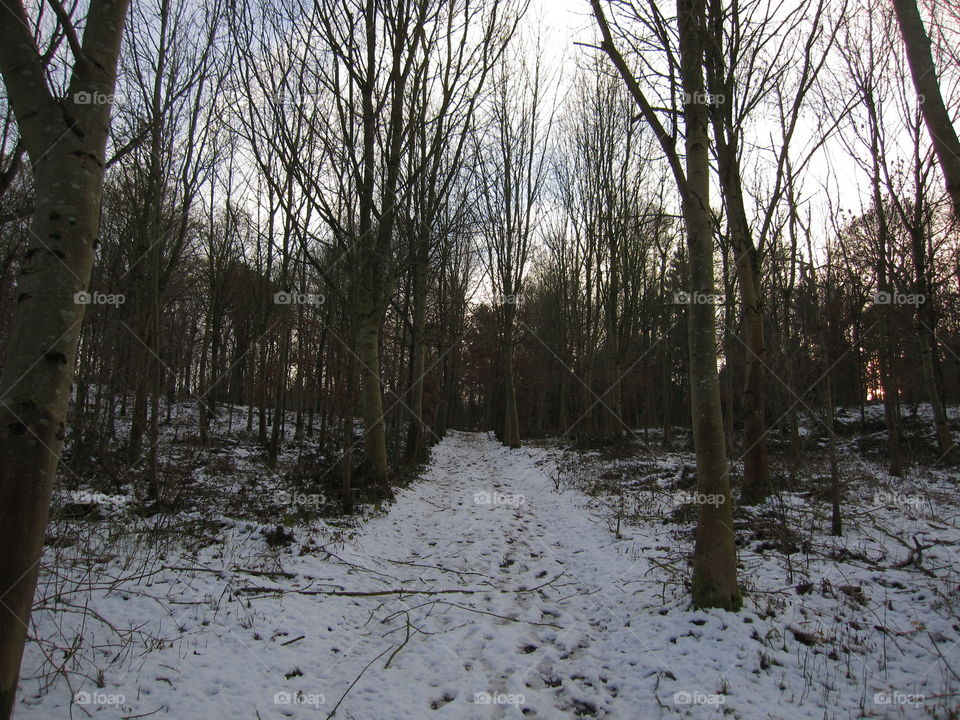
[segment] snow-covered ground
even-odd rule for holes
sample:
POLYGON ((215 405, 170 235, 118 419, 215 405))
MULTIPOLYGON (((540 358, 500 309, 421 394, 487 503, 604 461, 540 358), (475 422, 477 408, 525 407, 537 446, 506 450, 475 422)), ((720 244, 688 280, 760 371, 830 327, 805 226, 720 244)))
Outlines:
POLYGON ((101 545, 101 563, 58 567, 61 583, 45 578, 46 610, 36 613, 33 634, 49 641, 29 644, 23 665, 27 678, 52 664, 71 672, 23 680, 17 718, 40 720, 65 717, 294 718, 340 717, 360 720, 600 717, 634 719, 682 717, 782 718, 945 717, 960 706, 957 550, 960 539, 950 485, 933 483, 942 495, 909 495, 901 487, 864 497, 851 509, 844 538, 828 538, 811 502, 792 494, 758 512, 757 526, 777 515, 810 531, 786 549, 782 538, 743 533, 740 562, 747 603, 741 613, 690 610, 684 586, 691 523, 669 521, 684 457, 667 457, 651 463, 659 486, 629 489, 629 512, 621 496, 586 495, 561 472, 565 453, 552 445, 507 451, 486 434, 452 433, 436 446, 423 477, 398 493, 396 502, 358 523, 315 522, 275 534, 279 547, 267 546, 264 525, 224 518, 214 525, 199 523, 188 539, 144 544, 139 533, 117 532, 101 545), (91 580, 80 592, 56 598, 56 588, 72 588, 78 574, 91 580), (901 568, 913 538, 924 550, 919 562, 901 568))

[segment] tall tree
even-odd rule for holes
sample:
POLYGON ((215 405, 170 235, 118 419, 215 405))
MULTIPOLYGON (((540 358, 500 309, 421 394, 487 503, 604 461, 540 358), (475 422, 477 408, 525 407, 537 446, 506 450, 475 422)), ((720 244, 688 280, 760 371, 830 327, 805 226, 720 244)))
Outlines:
POLYGON ((51 88, 28 14, 20 0, 3 0, 0 27, 0 68, 32 168, 36 189, 36 202, 18 283, 18 302, 0 383, 0 593, 0 719, 11 716, 45 532, 55 471, 62 446, 66 414, 85 305, 76 302, 76 294, 88 289, 98 231, 106 147, 122 32, 129 0, 91 0, 81 39, 74 22, 58 2, 52 2, 73 58, 66 97, 57 97, 51 88))
POLYGON ((917 0, 892 0, 916 91, 921 101, 922 114, 945 179, 947 193, 950 197, 956 215, 960 218, 960 141, 944 103, 931 48, 932 44, 926 31, 920 14, 917 0))
MULTIPOLYGON (((667 132, 623 56, 618 50, 599 0, 590 0, 601 34, 601 48, 610 58, 657 138, 672 170, 679 193, 687 238, 689 275, 687 288, 691 298, 712 298, 714 294, 713 220, 709 202, 710 177, 708 121, 704 75, 704 46, 707 29, 706 0, 677 0, 677 28, 679 40, 679 68, 683 105, 685 160, 681 161, 674 136, 667 132)), ((711 302, 692 302, 689 307, 688 326, 690 396, 699 493, 717 498, 717 503, 700 503, 694 552, 692 598, 694 606, 739 609, 742 601, 737 582, 736 553, 729 474, 717 368, 715 307, 711 302)))
POLYGON ((502 391, 502 423, 496 422, 502 444, 512 448, 520 447, 521 442, 513 364, 514 343, 518 304, 521 300, 524 280, 541 209, 538 201, 542 194, 547 170, 548 144, 554 116, 548 105, 548 83, 539 48, 531 66, 516 54, 501 65, 496 79, 485 136, 478 140, 478 190, 482 229, 485 245, 481 251, 493 292, 499 332, 502 391))

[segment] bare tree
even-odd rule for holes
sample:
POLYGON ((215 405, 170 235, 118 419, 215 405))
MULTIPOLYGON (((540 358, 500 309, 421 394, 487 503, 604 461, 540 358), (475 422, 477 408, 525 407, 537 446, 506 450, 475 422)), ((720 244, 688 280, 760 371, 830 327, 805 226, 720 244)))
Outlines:
POLYGON ((960 218, 960 140, 945 106, 931 49, 931 41, 926 31, 920 14, 917 0, 893 0, 892 4, 896 15, 916 91, 921 101, 920 105, 925 123, 945 179, 946 188, 956 214, 960 218))
POLYGON ((31 162, 36 189, 36 203, 18 283, 18 302, 0 383, 0 509, 3 531, 0 535, 0 592, 4 597, 0 614, 0 719, 11 716, 44 537, 53 482, 64 435, 64 426, 76 353, 85 306, 75 301, 77 293, 87 291, 97 237, 109 120, 127 0, 91 0, 81 38, 71 17, 54 1, 59 22, 73 58, 66 97, 57 97, 48 83, 44 62, 23 4, 17 0, 3 0, 4 21, 0 24, 0 67, 26 152, 31 162))
POLYGON ((531 65, 516 54, 500 66, 491 101, 489 123, 477 145, 478 190, 483 238, 481 251, 493 292, 499 330, 503 399, 503 422, 496 425, 501 442, 512 448, 520 447, 521 441, 513 369, 513 349, 518 305, 522 297, 524 279, 541 208, 538 203, 547 173, 548 144, 554 116, 548 104, 550 84, 538 50, 531 65))
MULTIPOLYGON (((609 57, 626 84, 646 121, 658 139, 673 173, 680 196, 687 237, 690 297, 710 298, 714 297, 713 221, 709 201, 710 175, 708 127, 704 73, 704 46, 707 18, 705 0, 678 0, 676 22, 679 41, 679 72, 683 102, 685 160, 681 161, 674 136, 667 132, 623 56, 618 50, 599 0, 590 0, 601 34, 601 48, 609 57)), ((694 553, 692 598, 695 606, 739 609, 743 601, 738 589, 731 495, 717 366, 715 308, 709 301, 690 303, 688 324, 690 391, 699 492, 719 498, 717 504, 700 504, 694 553)))

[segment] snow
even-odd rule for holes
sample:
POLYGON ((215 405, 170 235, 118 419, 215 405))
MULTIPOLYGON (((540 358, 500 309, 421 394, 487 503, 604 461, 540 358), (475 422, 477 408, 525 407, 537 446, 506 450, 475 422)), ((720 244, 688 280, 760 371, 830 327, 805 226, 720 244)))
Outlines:
MULTIPOLYGON (((923 496, 887 477, 888 487, 863 492, 843 538, 828 538, 812 502, 792 493, 756 512, 778 513, 810 531, 806 552, 781 552, 748 540, 741 549, 740 562, 747 603, 741 613, 691 610, 685 587, 692 525, 664 521, 689 495, 678 493, 674 477, 690 456, 678 454, 649 459, 658 486, 629 491, 635 518, 614 532, 610 497, 586 495, 557 469, 569 458, 556 446, 504 449, 488 434, 452 432, 433 448, 430 464, 419 480, 397 493, 396 501, 358 523, 321 522, 291 527, 292 543, 270 549, 262 536, 273 527, 224 517, 220 525, 201 529, 202 542, 140 543, 136 532, 116 532, 98 546, 106 558, 95 567, 57 563, 57 578, 46 573, 39 592, 46 609, 35 613, 32 635, 48 641, 27 646, 17 717, 26 720, 64 717, 299 718, 336 717, 393 720, 598 716, 611 718, 720 717, 781 719, 946 716, 959 682, 956 558, 960 532, 949 478, 930 479, 923 496), (29 678, 46 664, 55 640, 83 635, 82 652, 53 659, 71 673, 29 678), (899 567, 914 536, 924 546, 923 567, 899 567), (55 594, 81 575, 94 581, 70 598, 55 594), (84 607, 110 622, 98 624, 65 607, 84 607)), ((591 456, 582 472, 599 476, 602 461, 591 456)))

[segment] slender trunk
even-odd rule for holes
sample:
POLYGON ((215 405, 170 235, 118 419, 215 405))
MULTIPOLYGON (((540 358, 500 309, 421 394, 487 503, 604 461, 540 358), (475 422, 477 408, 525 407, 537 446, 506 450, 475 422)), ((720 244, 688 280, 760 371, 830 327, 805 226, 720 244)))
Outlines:
MULTIPOLYGON (((842 536, 841 495, 841 491, 838 462, 837 440, 835 430, 835 423, 834 400, 831 372, 827 370, 825 379, 826 413, 827 428, 829 436, 829 447, 831 490, 831 534, 836 537, 842 536)), ((829 368, 829 355, 825 354, 825 365, 829 368)))
POLYGON ((426 258, 423 254, 424 244, 420 244, 414 260, 412 291, 412 326, 411 349, 411 386, 409 392, 409 408, 411 415, 409 422, 406 441, 405 460, 409 463, 416 463, 423 459, 423 397, 425 358, 426 292, 427 271, 426 258))
POLYGON ((881 325, 883 342, 879 352, 879 366, 882 390, 885 421, 888 432, 888 443, 889 471, 892 476, 903 476, 903 463, 899 429, 899 410, 897 401, 898 389, 891 368, 891 357, 890 344, 892 336, 891 325, 891 306, 887 305, 881 308, 881 325))
POLYGON ((259 373, 257 391, 258 419, 258 441, 261 445, 266 446, 267 440, 267 359, 268 355, 267 351, 268 339, 265 337, 260 340, 259 359, 259 373))
POLYGON ((728 214, 729 233, 744 311, 743 323, 745 356, 744 363, 745 375, 741 409, 744 425, 744 471, 741 502, 748 505, 758 504, 765 500, 770 490, 766 423, 764 418, 766 349, 764 334, 764 313, 759 290, 759 259, 752 240, 744 206, 739 165, 737 159, 737 141, 719 119, 720 111, 714 111, 713 115, 720 184, 728 214))
POLYGON ((139 322, 136 331, 137 337, 133 339, 133 350, 131 354, 137 365, 134 374, 135 389, 127 452, 128 462, 131 466, 137 464, 143 455, 143 440, 147 424, 148 395, 146 383, 149 370, 150 358, 144 346, 149 340, 148 324, 140 313, 138 313, 139 322))
POLYGON ((921 358, 922 374, 931 405, 934 423, 938 441, 939 462, 954 466, 957 462, 957 455, 952 436, 949 429, 935 370, 935 322, 930 285, 927 281, 927 265, 926 236, 922 229, 922 197, 918 197, 916 221, 910 231, 914 271, 914 282, 916 293, 921 300, 917 305, 915 321, 921 358))
MULTIPOLYGON (((742 600, 737 583, 737 564, 730 485, 717 370, 715 306, 710 303, 690 303, 688 333, 690 366, 690 392, 699 494, 716 499, 716 503, 700 503, 693 562, 692 600, 695 607, 719 607, 734 611, 740 608, 742 600)), ((686 101, 683 109, 686 157, 686 186, 682 202, 689 258, 689 297, 714 295, 713 225, 709 202, 710 174, 706 107, 696 100, 705 96, 703 76, 703 52, 705 17, 705 0, 677 0, 682 80, 686 101)))
POLYGON ((504 384, 504 426, 502 444, 513 449, 521 447, 519 423, 513 365, 514 314, 515 305, 507 302, 504 309, 503 352, 504 384))
POLYGON ((367 459, 374 483, 385 485, 388 477, 388 468, 386 446, 386 438, 383 414, 383 403, 380 376, 379 339, 380 332, 379 314, 375 312, 366 312, 361 316, 358 331, 358 340, 362 401, 365 426, 365 444, 367 459))
POLYGON ((206 377, 208 358, 208 347, 212 333, 210 308, 208 308, 207 316, 204 323, 204 327, 198 373, 200 380, 200 385, 197 392, 198 402, 199 439, 202 446, 206 448, 209 444, 209 412, 207 404, 207 381, 206 377))
POLYGON ((504 359, 505 371, 505 411, 503 445, 512 448, 519 448, 521 445, 517 404, 513 370, 512 352, 507 351, 504 359))
MULTIPOLYGON (((949 465, 953 465, 957 463, 956 450, 948 424, 945 410, 936 377, 934 362, 934 347, 933 334, 927 321, 923 318, 924 312, 922 307, 918 307, 919 320, 917 330, 920 349, 922 370, 924 380, 931 405, 934 423, 938 441, 939 462, 949 465)), ((929 297, 924 304, 929 303, 929 297)))
POLYGON ((732 456, 734 451, 733 443, 734 431, 734 405, 733 366, 732 361, 734 353, 733 340, 733 290, 732 274, 729 269, 729 250, 726 244, 721 248, 725 298, 724 303, 724 353, 725 365, 723 389, 724 397, 724 425, 726 437, 726 444, 728 456, 732 456))
POLYGON ((277 377, 275 386, 274 409, 268 455, 271 465, 275 464, 279 454, 282 438, 283 421, 285 417, 286 379, 289 351, 290 330, 289 325, 289 315, 290 305, 280 305, 281 318, 278 324, 280 333, 277 377))

